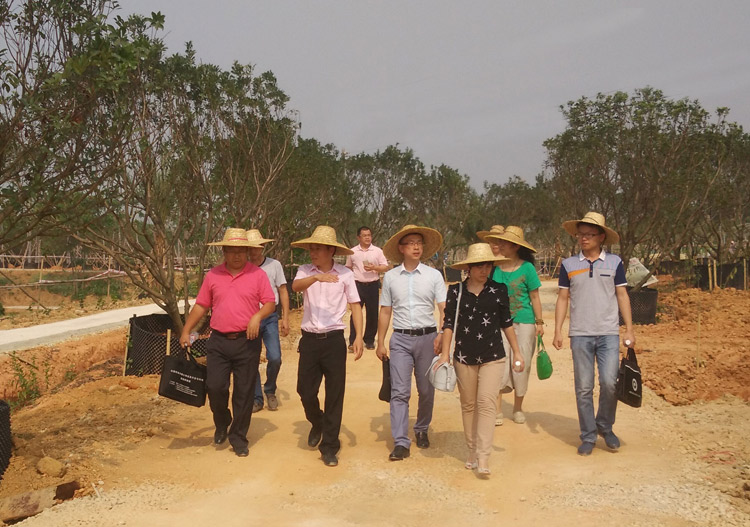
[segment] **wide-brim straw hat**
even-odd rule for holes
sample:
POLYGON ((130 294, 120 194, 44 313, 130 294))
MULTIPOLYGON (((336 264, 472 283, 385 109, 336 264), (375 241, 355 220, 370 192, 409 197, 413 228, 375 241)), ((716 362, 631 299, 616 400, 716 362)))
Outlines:
POLYGON ((570 220, 562 223, 562 227, 571 235, 575 237, 577 234, 577 227, 579 223, 586 223, 600 227, 605 231, 606 236, 603 244, 615 244, 619 242, 619 236, 617 232, 609 228, 605 224, 605 219, 603 215, 596 212, 590 211, 581 220, 570 220))
POLYGON ((248 229, 247 232, 247 238, 250 243, 255 247, 262 247, 266 243, 274 241, 274 239, 268 239, 264 238, 258 229, 248 229))
POLYGON ((488 243, 476 243, 469 246, 467 256, 464 260, 457 262, 450 266, 451 268, 461 270, 467 270, 470 264, 483 263, 491 263, 495 265, 502 261, 507 260, 507 258, 500 256, 495 256, 492 251, 492 249, 488 243))
POLYGON ((291 243, 291 247, 301 248, 309 250, 310 244, 318 244, 336 247, 335 255, 352 255, 353 251, 337 241, 335 229, 329 226, 323 225, 315 227, 313 234, 309 237, 291 243))
POLYGON ((246 247, 252 246, 247 237, 245 229, 237 228, 227 228, 221 241, 208 243, 209 246, 223 246, 246 247))
POLYGON ((404 237, 410 234, 422 234, 424 245, 423 250, 422 259, 427 259, 436 253, 441 246, 443 241, 442 235, 436 230, 431 228, 413 225, 410 224, 403 227, 386 242, 382 249, 384 254, 389 261, 400 263, 403 261, 403 255, 398 248, 400 240, 404 237))
POLYGON ((501 234, 504 232, 504 227, 501 225, 493 225, 489 231, 484 230, 476 232, 477 236, 483 241, 487 242, 486 238, 488 235, 501 234))
POLYGON ((533 252, 537 252, 535 248, 525 241, 524 236, 523 229, 517 226, 509 226, 505 228, 503 233, 494 233, 490 232, 484 239, 488 242, 493 239, 498 240, 504 240, 527 248, 533 252))

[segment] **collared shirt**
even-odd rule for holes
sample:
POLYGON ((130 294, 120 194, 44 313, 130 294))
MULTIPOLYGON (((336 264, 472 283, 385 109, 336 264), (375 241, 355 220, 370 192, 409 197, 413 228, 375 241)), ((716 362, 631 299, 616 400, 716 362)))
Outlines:
POLYGON ((260 305, 270 302, 274 302, 274 296, 267 274, 249 261, 242 270, 235 276, 231 274, 224 263, 211 269, 206 275, 196 298, 196 303, 212 310, 210 325, 212 329, 225 333, 245 331, 252 316, 259 311, 260 305))
POLYGON ((354 272, 355 280, 359 282, 373 282, 379 280, 379 273, 376 271, 364 271, 364 262, 367 261, 373 265, 389 265, 381 248, 371 244, 367 249, 362 248, 359 244, 351 249, 355 253, 347 257, 345 266, 349 268, 354 272))
POLYGON ((616 287, 627 285, 623 263, 619 256, 607 253, 603 250, 595 261, 589 261, 582 253, 565 259, 561 265, 558 286, 563 289, 569 289, 570 307, 570 336, 592 336, 619 335, 618 303, 616 297, 616 287))
MULTIPOLYGON (((333 268, 328 273, 338 275, 338 282, 332 283, 316 281, 303 292, 304 308, 301 329, 308 332, 321 333, 346 328, 342 320, 347 310, 347 304, 360 302, 353 274, 351 270, 340 264, 334 263, 333 268)), ((303 279, 323 272, 311 263, 300 266, 294 280, 303 279)))
POLYGON ((460 284, 451 285, 448 292, 443 329, 452 329, 455 334, 455 342, 454 359, 463 364, 477 365, 503 359, 506 355, 502 339, 502 329, 513 325, 509 307, 509 299, 507 286, 488 279, 478 296, 467 289, 468 278, 462 283, 461 304, 458 310, 458 322, 456 318, 460 284))
POLYGON ((275 303, 279 305, 279 297, 278 288, 286 285, 287 281, 285 277, 281 263, 273 258, 265 257, 263 262, 261 263, 260 268, 267 274, 272 287, 275 299, 275 303))
POLYGON ((436 326, 434 312, 436 303, 442 303, 446 301, 446 287, 442 274, 437 270, 421 263, 411 272, 406 270, 402 264, 384 274, 380 301, 380 305, 392 307, 393 317, 393 328, 398 329, 416 329, 436 326))

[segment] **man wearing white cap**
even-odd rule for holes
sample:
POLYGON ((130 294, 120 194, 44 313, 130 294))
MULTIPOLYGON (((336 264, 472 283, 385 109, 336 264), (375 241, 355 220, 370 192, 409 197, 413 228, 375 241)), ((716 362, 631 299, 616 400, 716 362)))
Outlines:
POLYGON ((313 448, 317 446, 324 464, 331 467, 339 465, 337 455, 340 449, 339 434, 342 420, 346 373, 347 347, 344 337, 345 325, 342 320, 349 305, 356 335, 353 345, 355 361, 363 354, 362 311, 353 272, 333 260, 334 254, 349 255, 353 252, 337 241, 335 230, 328 226, 317 226, 310 237, 293 242, 291 246, 309 250, 311 263, 300 266, 292 284, 293 292, 303 292, 304 311, 301 326, 302 336, 299 343, 299 358, 297 388, 307 419, 312 425, 308 437, 308 446, 313 448), (318 395, 321 382, 325 376, 325 409, 321 410, 318 395))
POLYGON ((252 396, 258 369, 261 345, 259 334, 261 321, 275 310, 274 296, 267 275, 260 269, 248 261, 248 250, 250 246, 245 229, 228 228, 220 242, 208 244, 222 247, 225 262, 211 269, 205 276, 194 305, 187 318, 179 340, 183 347, 190 345, 190 332, 205 314, 211 309, 211 335, 207 344, 207 370, 206 389, 215 425, 214 444, 221 444, 228 438, 237 456, 245 457, 249 454, 247 434, 252 416, 252 396), (233 378, 232 411, 228 409, 230 376, 233 378))
POLYGON ((560 267, 558 297, 555 310, 555 330, 553 344, 559 350, 563 345, 562 327, 570 300, 570 322, 569 333, 574 369, 574 378, 581 439, 577 454, 588 457, 593 451, 598 435, 602 435, 609 450, 616 451, 620 448, 620 441, 613 431, 617 406, 616 387, 619 365, 619 338, 618 307, 626 326, 623 339, 628 347, 635 343, 624 267, 620 258, 603 250, 602 246, 617 243, 620 235, 606 226, 604 216, 595 212, 589 212, 580 220, 565 221, 562 225, 567 232, 577 238, 581 252, 564 260, 560 267), (599 405, 595 416, 593 400, 595 362, 599 372, 599 405))

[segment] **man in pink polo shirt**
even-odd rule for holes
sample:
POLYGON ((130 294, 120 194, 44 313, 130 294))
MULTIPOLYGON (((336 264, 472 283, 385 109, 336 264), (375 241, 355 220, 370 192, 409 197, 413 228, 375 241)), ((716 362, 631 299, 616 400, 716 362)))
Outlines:
POLYGON ((300 266, 292 284, 293 292, 303 292, 304 310, 301 326, 302 334, 298 349, 299 355, 297 388, 307 419, 312 425, 308 438, 308 445, 313 448, 317 446, 325 466, 334 466, 338 464, 337 454, 340 449, 339 435, 342 417, 346 372, 347 345, 343 335, 345 327, 343 320, 348 304, 351 308, 356 336, 353 346, 356 361, 363 354, 362 323, 362 312, 353 273, 344 266, 336 263, 332 257, 336 254, 351 254, 350 250, 336 240, 335 230, 327 226, 318 226, 311 237, 293 242, 291 246, 308 249, 312 263, 300 266), (324 410, 321 410, 318 395, 321 382, 325 375, 325 395, 324 410))
POLYGON ((268 277, 265 272, 248 261, 248 249, 251 245, 244 229, 228 228, 222 241, 208 244, 223 247, 224 263, 213 268, 206 274, 195 303, 186 320, 179 342, 184 347, 190 344, 190 332, 210 308, 212 313, 210 325, 212 330, 207 346, 207 371, 206 388, 215 426, 214 443, 220 445, 228 438, 237 456, 245 457, 249 454, 247 434, 252 416, 253 391, 255 386, 259 363, 261 344, 259 330, 261 321, 275 310, 275 299, 268 277), (232 412, 228 409, 230 374, 233 378, 232 412))
MULTIPOLYGON (((345 265, 353 271, 358 293, 361 300, 360 305, 366 308, 366 322, 364 332, 364 344, 368 350, 375 350, 375 338, 378 326, 380 274, 389 270, 390 266, 381 249, 372 243, 372 233, 370 227, 363 226, 358 229, 357 237, 359 244, 351 248, 353 254, 347 257, 345 265)), ((352 351, 355 334, 352 318, 350 325, 349 348, 352 351)))

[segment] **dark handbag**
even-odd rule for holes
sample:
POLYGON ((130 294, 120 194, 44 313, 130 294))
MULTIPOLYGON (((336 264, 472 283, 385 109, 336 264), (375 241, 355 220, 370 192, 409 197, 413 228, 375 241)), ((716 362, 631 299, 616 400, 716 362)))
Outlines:
POLYGON ((629 347, 625 356, 621 360, 616 387, 616 393, 618 400, 630 406, 637 408, 641 407, 642 401, 642 376, 633 347, 629 347))
POLYGON ((205 405, 206 399, 206 390, 205 386, 206 376, 206 366, 199 364, 195 359, 189 347, 183 352, 182 347, 179 353, 170 355, 169 350, 169 344, 170 340, 168 335, 167 353, 159 384, 158 395, 195 407, 201 407, 205 405))
POLYGON ((379 400, 386 402, 390 402, 391 394, 391 388, 390 367, 389 360, 386 356, 382 362, 383 378, 381 387, 378 396, 379 400))

